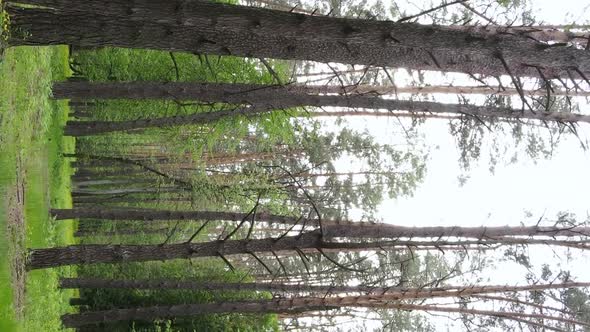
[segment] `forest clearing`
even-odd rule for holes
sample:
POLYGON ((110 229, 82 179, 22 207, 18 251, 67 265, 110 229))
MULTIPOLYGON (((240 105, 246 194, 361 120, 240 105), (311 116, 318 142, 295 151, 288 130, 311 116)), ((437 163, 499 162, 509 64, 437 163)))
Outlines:
POLYGON ((533 1, 475 0, 420 2, 263 0, 213 2, 197 0, 0 0, 0 331, 540 331, 590 331, 590 229, 587 204, 590 71, 589 4, 582 1, 544 6, 533 1))

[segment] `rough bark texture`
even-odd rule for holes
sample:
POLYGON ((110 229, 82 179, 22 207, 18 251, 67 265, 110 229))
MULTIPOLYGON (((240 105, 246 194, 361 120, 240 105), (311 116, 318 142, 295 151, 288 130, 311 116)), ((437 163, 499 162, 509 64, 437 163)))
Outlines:
POLYGON ((149 234, 167 235, 170 229, 166 227, 167 228, 149 229, 137 229, 125 230, 125 229, 113 231, 100 231, 94 230, 90 231, 84 230, 79 230, 74 233, 74 236, 79 237, 91 236, 92 237, 102 237, 133 236, 149 234))
POLYGON ((221 102, 233 104, 247 104, 253 106, 240 108, 236 110, 200 113, 192 115, 116 122, 87 121, 83 122, 69 121, 66 130, 67 134, 76 136, 91 135, 108 132, 154 127, 163 127, 184 124, 200 124, 215 121, 224 117, 238 115, 252 116, 275 109, 284 109, 301 106, 323 107, 328 106, 373 109, 385 109, 393 111, 403 111, 422 114, 426 113, 471 115, 479 118, 524 119, 565 122, 590 122, 590 116, 567 112, 556 112, 521 110, 499 107, 438 103, 434 102, 385 99, 377 95, 355 93, 343 95, 321 95, 317 93, 332 92, 324 88, 299 85, 276 86, 270 85, 246 84, 163 82, 135 82, 113 83, 71 82, 59 82, 54 85, 53 91, 55 98, 142 99, 198 100, 206 102, 221 102))
POLYGON ((27 269, 35 269, 77 264, 107 263, 130 262, 198 257, 211 257, 215 256, 261 252, 268 252, 284 250, 293 250, 297 248, 321 248, 321 235, 318 231, 306 233, 296 237, 284 237, 280 239, 266 238, 268 239, 214 241, 202 243, 186 243, 163 245, 73 245, 69 246, 43 249, 32 249, 28 251, 27 269))
MULTIPOLYGON (((558 236, 569 237, 590 236, 590 227, 527 226, 466 227, 450 226, 409 227, 383 223, 366 223, 346 221, 336 221, 324 220, 322 224, 323 235, 327 238, 335 238, 339 237, 348 238, 438 238, 454 237, 461 238, 490 239, 511 236, 539 236, 554 237, 558 236)), ((193 219, 206 220, 221 220, 240 221, 247 218, 247 214, 230 212, 157 210, 143 209, 139 210, 119 208, 115 209, 83 208, 75 208, 71 209, 52 209, 50 213, 58 219, 84 219, 88 218, 95 219, 122 220, 189 220, 193 219)), ((298 223, 312 225, 318 225, 318 219, 301 219, 297 217, 270 214, 262 212, 256 215, 257 221, 273 223, 290 224, 298 223)))
MULTIPOLYGON (((588 33, 565 30, 563 26, 562 28, 547 26, 510 26, 480 25, 473 25, 469 26, 452 26, 453 29, 469 32, 475 32, 481 34, 486 34, 490 36, 501 34, 508 34, 517 35, 543 42, 549 42, 566 43, 570 42, 584 44, 588 43, 588 33)), ((567 29, 573 29, 573 27, 567 27, 567 29)))
MULTIPOLYGON (((145 221, 168 220, 184 220, 241 221, 245 219, 251 220, 251 216, 246 213, 206 211, 180 211, 170 210, 132 209, 118 208, 114 209, 96 208, 88 208, 58 209, 52 209, 51 213, 57 220, 68 219, 95 219, 118 220, 140 220, 145 221)), ((317 220, 313 219, 305 219, 296 217, 280 215, 277 215, 261 212, 256 214, 255 221, 271 223, 286 224, 305 223, 311 225, 317 225, 317 220)))
POLYGON ((162 118, 148 119, 144 119, 129 121, 120 121, 116 122, 108 121, 68 121, 67 125, 64 131, 66 135, 75 136, 83 136, 118 131, 122 131, 143 128, 166 127, 190 124, 204 124, 213 122, 226 117, 237 116, 254 116, 271 111, 271 109, 260 107, 244 107, 239 109, 200 113, 184 116, 175 116, 162 118))
POLYGON ((109 310, 65 315, 61 317, 65 327, 74 327, 103 322, 129 320, 141 320, 150 321, 157 319, 198 315, 202 314, 235 312, 246 313, 288 313, 323 310, 345 307, 367 307, 430 311, 453 312, 461 312, 502 317, 509 317, 513 315, 520 317, 530 317, 539 318, 533 314, 475 310, 450 307, 439 307, 398 303, 400 299, 440 297, 465 297, 475 294, 501 292, 515 290, 550 289, 588 286, 588 283, 569 283, 565 284, 524 286, 513 287, 509 286, 454 287, 453 289, 442 288, 438 289, 418 288, 390 293, 354 296, 326 297, 297 297, 284 299, 210 303, 206 304, 192 304, 109 310))
MULTIPOLYGON (((352 85, 343 87, 339 85, 312 85, 307 88, 317 90, 317 93, 346 94, 365 94, 377 96, 382 95, 411 94, 475 94, 488 95, 511 96, 519 96, 518 90, 514 88, 504 87, 472 86, 451 86, 447 85, 423 86, 406 86, 402 87, 390 86, 360 85, 352 85)), ((562 89, 554 89, 550 92, 550 96, 590 96, 590 91, 573 90, 569 91, 562 89)), ((523 89, 524 96, 547 96, 547 92, 545 89, 529 90, 523 89)))
POLYGON ((190 281, 165 279, 159 280, 136 280, 85 278, 61 278, 59 284, 59 288, 94 288, 131 289, 181 289, 218 291, 241 290, 276 291, 283 292, 315 292, 335 294, 340 293, 368 293, 411 298, 426 296, 436 297, 479 294, 556 289, 588 287, 590 283, 586 282, 574 282, 525 285, 520 286, 502 285, 464 286, 420 287, 416 288, 400 287, 343 286, 267 283, 221 283, 207 282, 203 283, 190 281))
POLYGON ((289 284, 265 283, 221 283, 207 282, 203 283, 190 281, 165 279, 163 280, 118 280, 87 278, 62 278, 60 281, 60 288, 87 288, 98 289, 102 288, 123 289, 181 289, 196 290, 219 291, 241 291, 245 290, 266 291, 289 293, 311 292, 331 294, 340 293, 367 293, 372 292, 379 293, 396 290, 394 288, 387 288, 363 286, 332 286, 328 285, 324 286, 308 285, 303 284, 299 285, 289 284))
POLYGON ((590 61, 585 51, 561 45, 548 45, 518 36, 465 31, 439 26, 314 16, 257 8, 193 1, 167 1, 145 0, 129 2, 119 1, 27 1, 60 9, 56 11, 30 8, 22 9, 8 6, 14 31, 27 31, 27 36, 13 36, 10 42, 15 45, 69 44, 82 47, 113 46, 136 48, 146 48, 214 54, 306 60, 398 67, 413 69, 465 72, 492 75, 507 74, 507 69, 516 76, 568 77, 570 73, 590 73, 590 61))
POLYGON ((304 311, 308 311, 327 310, 337 308, 324 305, 305 304, 296 298, 291 300, 281 300, 237 302, 210 303, 202 304, 187 304, 168 306, 162 306, 146 307, 87 312, 76 314, 67 314, 62 316, 62 322, 65 327, 73 328, 92 324, 134 320, 145 321, 153 321, 156 319, 162 319, 192 316, 204 314, 236 312, 247 313, 296 313, 304 311))
MULTIPOLYGON (((417 228, 388 225, 376 225, 353 223, 334 224, 330 223, 322 225, 322 231, 317 230, 294 237, 218 241, 202 243, 187 243, 164 245, 75 245, 64 247, 29 250, 27 268, 34 269, 76 264, 128 262, 135 261, 163 260, 181 258, 199 257, 281 251, 312 248, 321 249, 341 249, 364 248, 371 250, 394 245, 419 245, 415 243, 411 244, 398 241, 357 243, 343 242, 327 242, 326 239, 341 237, 352 238, 406 238, 427 237, 435 238, 448 237, 460 237, 481 239, 473 243, 514 243, 514 239, 520 243, 545 243, 574 246, 575 242, 513 238, 509 236, 576 237, 590 234, 589 229, 582 227, 567 228, 534 226, 530 227, 429 227, 417 228)), ((438 239, 434 245, 443 245, 438 239)), ((462 245, 454 242, 449 245, 462 245)))
POLYGON ((483 240, 514 236, 523 236, 536 237, 540 236, 553 237, 557 236, 570 237, 590 236, 590 227, 584 227, 521 226, 473 227, 441 226, 425 227, 410 227, 379 223, 360 223, 342 222, 322 226, 324 237, 331 238, 335 237, 358 238, 445 238, 449 237, 482 239, 483 240))

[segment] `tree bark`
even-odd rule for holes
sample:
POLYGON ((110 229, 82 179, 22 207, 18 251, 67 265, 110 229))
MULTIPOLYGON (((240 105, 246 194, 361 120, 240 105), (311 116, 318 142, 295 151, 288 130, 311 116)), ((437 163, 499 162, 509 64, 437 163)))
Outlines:
POLYGON ((121 166, 122 165, 128 165, 137 166, 143 170, 150 173, 161 177, 171 181, 176 185, 182 188, 186 191, 192 191, 193 187, 192 183, 181 179, 176 178, 168 174, 162 172, 140 161, 127 159, 126 158, 107 156, 94 155, 79 153, 74 154, 64 154, 64 157, 71 157, 76 158, 80 161, 100 161, 113 163, 113 165, 121 166))
POLYGON ((461 72, 499 76, 509 72, 513 75, 554 78, 590 74, 590 62, 585 51, 557 44, 550 45, 517 36, 495 33, 482 33, 478 31, 464 31, 440 26, 315 16, 266 9, 197 1, 166 1, 146 0, 129 2, 120 0, 102 1, 44 1, 27 0, 23 2, 57 8, 57 10, 8 6, 13 31, 25 31, 23 36, 13 35, 9 42, 13 45, 38 45, 69 44, 81 47, 96 47, 107 46, 184 51, 209 54, 332 62, 406 68, 410 69, 461 72))
POLYGON ((119 280, 88 278, 61 278, 59 287, 64 289, 75 288, 86 288, 99 289, 103 288, 118 289, 178 289, 195 290, 218 291, 243 291, 247 290, 256 291, 264 291, 290 293, 310 292, 330 294, 341 293, 378 293, 395 290, 395 288, 387 288, 364 286, 318 286, 301 284, 301 285, 269 283, 223 283, 205 282, 203 283, 190 281, 166 279, 162 280, 119 280))
POLYGON ((88 301, 84 299, 80 298, 70 298, 69 303, 72 306, 80 306, 87 305, 88 303, 88 301))
POLYGON ((112 122, 110 121, 68 121, 67 125, 64 131, 65 134, 71 136, 84 136, 119 131, 123 131, 144 128, 166 127, 191 124, 205 124, 217 121, 225 117, 238 116, 255 116, 272 111, 268 108, 254 107, 245 107, 237 109, 200 113, 184 116, 175 116, 162 118, 112 122))
MULTIPOLYGON (((519 96, 518 89, 507 87, 469 86, 434 85, 436 86, 410 86, 398 87, 394 86, 356 85, 347 86, 333 85, 318 86, 320 85, 307 86, 312 89, 316 89, 317 93, 325 93, 347 95, 351 94, 370 95, 378 96, 383 95, 410 94, 475 94, 488 95, 511 96, 519 96)), ((552 96, 581 96, 585 97, 590 96, 590 91, 574 90, 569 91, 562 89, 553 89, 550 94, 552 96)), ((545 89, 529 90, 523 89, 524 96, 547 96, 547 92, 545 89)))
MULTIPOLYGON (((90 208, 56 209, 51 209, 51 213, 57 220, 70 219, 95 219, 118 220, 122 221, 127 220, 155 221, 160 220, 199 220, 222 221, 241 221, 249 218, 249 214, 245 213, 229 212, 201 211, 185 211, 123 208, 117 208, 109 209, 88 207, 90 208)), ((317 219, 302 218, 290 216, 278 215, 268 214, 270 213, 258 212, 255 221, 276 224, 286 224, 305 223, 309 225, 317 225, 317 219)))
MULTIPOLYGON (((495 292, 510 291, 511 287, 500 286, 491 288, 479 287, 463 287, 459 290, 449 291, 445 290, 413 289, 403 292, 353 296, 295 297, 283 299, 209 303, 205 304, 192 304, 124 309, 119 309, 63 315, 62 320, 65 327, 74 327, 96 323, 127 320, 152 320, 203 314, 236 312, 245 313, 292 313, 333 309, 343 307, 361 307, 388 308, 404 310, 411 310, 466 313, 509 318, 513 316, 519 317, 556 319, 552 316, 522 313, 518 313, 450 307, 440 307, 428 305, 419 305, 400 303, 400 299, 436 297, 461 297, 475 294, 479 291, 486 292, 495 292)), ((588 283, 580 283, 575 286, 569 286, 554 287, 554 285, 542 285, 551 288, 584 287, 588 283)))
MULTIPOLYGON (((322 226, 322 231, 318 230, 291 237, 216 241, 201 243, 186 243, 163 245, 74 245, 63 247, 30 250, 28 254, 27 269, 35 269, 77 264, 130 262, 198 257, 206 257, 263 252, 273 252, 314 248, 319 249, 340 249, 344 252, 348 249, 364 248, 368 250, 380 250, 380 248, 394 245, 405 246, 421 245, 416 241, 399 241, 398 237, 438 237, 447 236, 480 238, 473 244, 518 243, 537 243, 576 246, 577 242, 504 237, 503 235, 538 236, 577 236, 588 234, 588 230, 583 228, 521 227, 477 227, 473 228, 435 227, 416 229, 395 226, 387 227, 373 227, 329 224, 322 226), (392 237, 395 241, 378 241, 362 243, 346 242, 330 242, 326 240, 332 237, 362 238, 367 237, 379 238, 392 237)), ((456 241, 449 244, 455 246, 468 241, 456 241)), ((437 240, 434 245, 440 245, 442 251, 443 241, 437 240)))
POLYGON ((511 26, 483 25, 473 25, 469 26, 449 26, 453 29, 464 31, 476 32, 480 34, 492 36, 499 34, 507 34, 518 35, 526 38, 530 38, 535 40, 545 42, 586 44, 588 41, 588 33, 582 32, 577 32, 566 30, 562 27, 561 28, 549 26, 511 26))
POLYGON ((465 315, 474 315, 496 317, 515 321, 529 325, 539 327, 542 331, 549 330, 559 332, 568 332, 562 329, 553 327, 545 324, 544 321, 558 321, 579 322, 574 320, 568 320, 557 316, 553 316, 545 314, 525 313, 509 311, 485 310, 467 308, 439 306, 433 305, 419 305, 409 304, 394 303, 377 307, 411 311, 416 310, 428 312, 458 313, 465 315), (530 318, 533 320, 528 320, 524 318, 530 318))
POLYGON ((297 248, 317 248, 322 246, 321 234, 316 231, 307 233, 294 237, 285 237, 278 239, 268 238, 264 239, 215 241, 202 243, 186 243, 162 245, 73 245, 69 246, 43 249, 32 249, 28 251, 27 268, 31 270, 36 269, 78 264, 107 263, 132 262, 199 257, 211 257, 225 255, 278 251, 283 250, 293 250, 297 248))
POLYGON ((168 228, 160 228, 158 229, 134 229, 126 230, 126 229, 111 231, 97 231, 95 230, 91 231, 83 230, 79 230, 74 233, 74 236, 79 237, 101 237, 124 236, 132 236, 153 234, 160 235, 165 235, 171 230, 168 228))
MULTIPOLYGON (((490 239, 511 236, 539 236, 554 237, 558 236, 571 237, 590 236, 590 227, 523 226, 471 227, 445 226, 417 227, 409 227, 383 223, 363 223, 359 222, 323 220, 322 225, 323 235, 328 238, 426 238, 430 237, 437 238, 456 237, 461 238, 490 239)), ((247 218, 247 213, 200 211, 185 211, 117 208, 116 209, 80 208, 71 209, 52 209, 51 213, 57 220, 66 219, 89 219, 128 220, 142 220, 146 221, 161 220, 218 220, 241 221, 247 218)), ((292 216, 276 215, 262 212, 256 214, 256 221, 283 224, 298 224, 318 225, 321 220, 308 218, 304 219, 292 216)))
POLYGON ((120 280, 92 278, 60 278, 59 287, 64 289, 79 288, 87 288, 98 289, 102 288, 121 289, 180 289, 217 291, 228 291, 232 290, 239 291, 247 290, 266 291, 276 291, 288 293, 309 292, 314 292, 335 294, 340 293, 366 293, 388 295, 390 299, 394 297, 403 298, 470 296, 476 294, 484 294, 508 292, 537 291, 541 290, 590 287, 590 282, 571 282, 514 286, 510 285, 458 286, 424 287, 415 288, 401 287, 376 287, 360 285, 356 286, 311 285, 301 284, 255 283, 227 283, 199 282, 167 279, 157 280, 146 279, 142 280, 120 280))
POLYGON ((92 324, 134 320, 151 322, 157 319, 161 319, 192 316, 204 314, 237 312, 244 313, 272 313, 276 312, 287 313, 295 313, 303 311, 312 311, 333 309, 337 308, 324 305, 317 305, 311 304, 303 305, 300 301, 290 300, 268 300, 266 301, 255 300, 251 301, 196 304, 187 304, 168 306, 140 307, 141 308, 119 309, 87 312, 76 314, 67 314, 62 316, 63 327, 74 328, 92 324), (293 305, 289 304, 293 301, 293 305))
POLYGON ((67 134, 75 136, 91 135, 109 132, 154 127, 162 127, 185 124, 203 124, 215 121, 225 117, 239 115, 252 116, 278 109, 284 109, 302 106, 324 107, 328 106, 373 109, 383 109, 415 113, 456 114, 472 116, 479 118, 522 119, 576 123, 581 122, 590 123, 590 116, 568 112, 557 112, 518 110, 510 108, 461 104, 451 104, 423 101, 416 101, 389 99, 367 94, 333 95, 320 95, 321 92, 334 92, 322 87, 296 85, 278 86, 250 84, 159 82, 92 83, 88 82, 57 82, 53 88, 55 98, 144 99, 170 99, 181 100, 185 99, 236 104, 248 104, 253 106, 223 111, 199 113, 191 115, 115 122, 87 121, 80 122, 69 121, 66 130, 67 134))
POLYGON ((439 238, 439 239, 451 237, 480 239, 485 240, 507 237, 525 236, 532 237, 555 237, 559 236, 566 237, 585 237, 590 236, 590 227, 581 226, 577 227, 535 226, 498 226, 487 227, 483 226, 475 227, 442 226, 410 227, 381 223, 337 222, 323 225, 323 235, 327 238, 335 238, 339 237, 354 238, 439 238))

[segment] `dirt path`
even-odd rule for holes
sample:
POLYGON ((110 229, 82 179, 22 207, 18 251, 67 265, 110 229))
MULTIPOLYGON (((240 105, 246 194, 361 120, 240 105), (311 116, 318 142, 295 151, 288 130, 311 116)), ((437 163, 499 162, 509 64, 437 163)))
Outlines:
POLYGON ((16 180, 14 185, 8 188, 6 192, 7 216, 7 232, 9 247, 9 254, 12 259, 10 263, 12 287, 13 289, 13 304, 16 317, 20 320, 23 316, 24 311, 26 274, 25 267, 26 239, 25 214, 25 205, 24 207, 25 197, 24 168, 20 159, 18 157, 16 168, 16 180))

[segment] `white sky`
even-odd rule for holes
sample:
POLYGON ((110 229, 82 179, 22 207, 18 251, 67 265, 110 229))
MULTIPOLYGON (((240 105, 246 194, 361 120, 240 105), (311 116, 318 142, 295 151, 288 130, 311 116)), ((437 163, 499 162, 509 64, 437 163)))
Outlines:
MULTIPOLYGON (((588 193, 590 186, 590 155, 581 149, 577 139, 568 139, 561 143, 554 157, 549 160, 539 160, 535 163, 525 157, 518 164, 498 165, 494 174, 489 173, 486 161, 481 162, 469 173, 471 177, 464 186, 460 187, 457 178, 460 173, 457 160, 458 156, 455 141, 448 132, 448 125, 438 120, 431 120, 423 126, 427 145, 440 147, 431 150, 426 179, 419 187, 414 196, 386 202, 380 207, 380 215, 384 221, 396 223, 406 223, 408 219, 419 224, 472 225, 497 225, 514 224, 523 221, 524 211, 529 211, 538 216, 545 214, 548 218, 560 211, 574 212, 584 219, 588 210, 588 193)), ((371 125, 372 131, 383 123, 375 123, 371 125)), ((588 132, 589 126, 582 126, 581 133, 588 132)))

